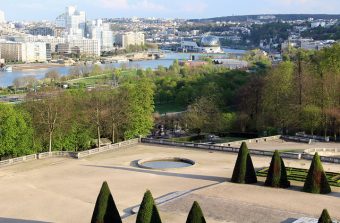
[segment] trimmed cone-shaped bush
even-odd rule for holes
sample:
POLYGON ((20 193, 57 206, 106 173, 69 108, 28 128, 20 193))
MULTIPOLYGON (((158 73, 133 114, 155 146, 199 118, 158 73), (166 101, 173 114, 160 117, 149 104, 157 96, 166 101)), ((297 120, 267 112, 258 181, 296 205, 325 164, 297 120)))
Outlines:
POLYGON ((318 223, 332 223, 331 217, 330 216, 327 210, 328 209, 324 209, 318 221, 318 223))
POLYGON ((122 221, 112 196, 110 190, 106 181, 102 183, 102 186, 100 192, 97 198, 94 210, 91 221, 91 223, 122 223, 122 221))
POLYGON ((283 161, 278 151, 276 150, 273 155, 270 165, 265 183, 265 186, 280 188, 286 188, 290 186, 290 183, 287 178, 287 174, 285 166, 283 161))
POLYGON ((231 181, 235 183, 249 184, 256 183, 257 179, 256 174, 249 151, 245 142, 243 142, 240 148, 235 166, 233 172, 233 173, 231 181))
POLYGON ((319 156, 318 153, 315 153, 314 157, 311 164, 306 180, 304 184, 303 191, 305 192, 319 194, 327 194, 331 192, 331 188, 326 177, 326 175, 323 169, 323 167, 319 156))
POLYGON ((154 203, 153 207, 153 211, 151 221, 151 223, 162 223, 161 218, 156 205, 154 203))
POLYGON ((198 202, 195 201, 193 204, 191 209, 189 213, 187 218, 186 223, 206 223, 206 221, 204 217, 203 213, 198 203, 198 202))
POLYGON ((154 199, 150 191, 148 189, 145 193, 141 204, 137 215, 136 223, 161 223, 161 219, 157 208, 155 204, 154 199))

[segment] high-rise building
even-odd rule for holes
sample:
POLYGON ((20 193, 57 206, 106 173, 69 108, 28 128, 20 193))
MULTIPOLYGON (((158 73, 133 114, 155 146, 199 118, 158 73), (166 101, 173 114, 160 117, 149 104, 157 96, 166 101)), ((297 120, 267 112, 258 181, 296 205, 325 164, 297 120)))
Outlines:
POLYGON ((56 23, 57 27, 60 27, 65 28, 67 35, 72 36, 79 38, 85 37, 86 31, 86 15, 84 11, 78 11, 75 6, 68 6, 70 7, 66 7, 66 12, 56 18, 56 23))
POLYGON ((102 20, 98 20, 94 21, 88 25, 88 37, 94 39, 99 40, 101 47, 101 51, 109 51, 113 50, 113 33, 111 30, 110 24, 108 23, 103 23, 102 20))
POLYGON ((5 13, 4 12, 0 10, 0 23, 5 23, 6 22, 5 17, 5 13))

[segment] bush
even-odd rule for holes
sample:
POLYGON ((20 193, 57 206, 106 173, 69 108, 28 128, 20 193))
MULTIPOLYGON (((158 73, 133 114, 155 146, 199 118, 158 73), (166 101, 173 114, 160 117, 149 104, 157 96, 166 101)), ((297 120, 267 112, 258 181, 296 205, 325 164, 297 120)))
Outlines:
POLYGON ((204 217, 203 213, 198 203, 198 202, 195 201, 193 204, 191 209, 189 213, 187 218, 186 223, 206 223, 206 221, 204 217))
POLYGON ((141 204, 137 215, 136 223, 161 223, 161 219, 157 208, 154 201, 153 197, 150 191, 148 189, 145 193, 141 204))
POLYGON ((122 221, 119 214, 107 183, 105 180, 102 185, 99 195, 98 195, 94 211, 92 216, 91 223, 122 223, 122 221))
POLYGON ((155 204, 153 205, 152 214, 151 223, 162 223, 159 212, 158 211, 157 206, 155 204))
POLYGON ((290 183, 287 178, 287 174, 285 166, 283 161, 278 151, 276 150, 273 155, 272 158, 270 165, 265 183, 265 186, 280 188, 286 188, 290 186, 290 183))
POLYGON ((328 209, 324 209, 318 221, 318 223, 332 223, 331 217, 330 216, 327 210, 328 209))
POLYGON ((314 157, 311 164, 303 189, 304 192, 320 194, 327 194, 331 192, 331 189, 329 183, 327 179, 319 156, 318 153, 315 153, 314 157))
POLYGON ((243 142, 240 148, 235 166, 234 168, 232 177, 231 182, 237 183, 248 184, 257 183, 257 179, 256 174, 249 151, 245 142, 243 142))

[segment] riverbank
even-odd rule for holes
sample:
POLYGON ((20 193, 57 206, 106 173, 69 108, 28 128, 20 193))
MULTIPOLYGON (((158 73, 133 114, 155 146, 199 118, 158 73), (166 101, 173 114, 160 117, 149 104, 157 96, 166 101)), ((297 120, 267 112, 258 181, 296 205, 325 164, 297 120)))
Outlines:
POLYGON ((22 64, 8 65, 12 67, 14 71, 34 70, 39 69, 45 69, 57 67, 65 67, 65 65, 64 64, 52 63, 34 63, 30 64, 22 64))

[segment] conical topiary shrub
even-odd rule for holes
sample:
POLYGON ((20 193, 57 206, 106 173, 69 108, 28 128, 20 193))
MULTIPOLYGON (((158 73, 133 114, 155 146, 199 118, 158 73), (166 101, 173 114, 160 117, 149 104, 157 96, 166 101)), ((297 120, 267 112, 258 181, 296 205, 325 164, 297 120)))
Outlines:
POLYGON ((153 208, 151 222, 152 223, 162 223, 159 212, 158 211, 157 207, 154 203, 153 208))
POLYGON ((150 191, 148 190, 147 190, 144 195, 143 199, 138 212, 136 220, 136 223, 161 223, 161 219, 157 208, 154 201, 153 197, 150 191))
POLYGON ((286 188, 290 186, 290 183, 287 178, 287 174, 285 166, 283 161, 278 151, 276 150, 273 155, 272 158, 270 165, 265 183, 265 186, 267 186, 279 188, 286 188))
POLYGON ((327 210, 328 209, 324 209, 318 221, 318 223, 332 223, 331 217, 330 216, 327 210))
POLYGON ((198 203, 198 202, 195 201, 193 204, 191 209, 189 213, 187 218, 186 223, 206 223, 206 221, 204 217, 203 213, 198 203))
POLYGON ((91 221, 91 223, 122 223, 122 221, 120 217, 119 212, 117 209, 114 201, 107 183, 105 180, 102 185, 100 192, 97 198, 94 210, 91 221))
POLYGON ((244 183, 249 184, 256 183, 257 181, 256 173, 250 156, 249 151, 245 142, 243 142, 239 150, 239 151, 236 163, 234 168, 232 177, 231 181, 235 183, 244 183))
POLYGON ((331 192, 331 188, 326 177, 326 175, 323 169, 321 161, 319 156, 318 153, 315 153, 314 157, 311 164, 306 180, 304 184, 303 191, 306 192, 320 194, 326 194, 331 192))

